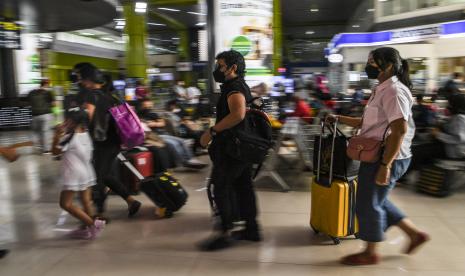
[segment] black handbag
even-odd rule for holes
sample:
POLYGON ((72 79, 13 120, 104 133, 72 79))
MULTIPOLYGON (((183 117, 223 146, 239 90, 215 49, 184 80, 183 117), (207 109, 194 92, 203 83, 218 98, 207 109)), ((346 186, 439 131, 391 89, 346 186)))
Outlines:
POLYGON ((346 181, 351 181, 357 177, 359 169, 360 162, 349 158, 346 153, 348 143, 348 139, 337 127, 337 123, 334 124, 334 128, 329 127, 322 122, 321 134, 316 136, 314 142, 313 167, 314 174, 325 180, 324 182, 328 182, 329 185, 333 178, 340 179, 346 181), (330 131, 329 135, 325 135, 325 128, 328 128, 330 131))

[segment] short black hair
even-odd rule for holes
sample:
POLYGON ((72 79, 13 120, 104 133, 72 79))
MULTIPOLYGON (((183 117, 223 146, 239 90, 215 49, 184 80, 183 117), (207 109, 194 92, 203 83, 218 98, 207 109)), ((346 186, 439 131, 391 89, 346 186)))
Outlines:
POLYGON ((417 102, 423 101, 424 97, 423 94, 417 94, 416 97, 417 102))
POLYGON ((455 78, 459 78, 463 75, 459 72, 454 72, 453 77, 455 78))
POLYGON ((75 64, 73 68, 74 71, 78 71, 78 73, 81 69, 86 68, 94 68, 96 69, 97 67, 91 63, 87 62, 80 62, 82 63, 75 64))
POLYGON ((80 75, 82 80, 87 80, 91 81, 95 83, 99 83, 101 84, 105 83, 105 80, 103 75, 101 71, 99 70, 94 66, 83 66, 78 71, 80 75))
POLYGON ((219 53, 216 57, 216 59, 223 59, 225 62, 228 68, 229 68, 234 65, 237 65, 237 70, 236 72, 238 76, 243 77, 245 76, 246 71, 246 67, 244 58, 242 54, 237 51, 233 50, 228 50, 230 51, 226 51, 219 53))

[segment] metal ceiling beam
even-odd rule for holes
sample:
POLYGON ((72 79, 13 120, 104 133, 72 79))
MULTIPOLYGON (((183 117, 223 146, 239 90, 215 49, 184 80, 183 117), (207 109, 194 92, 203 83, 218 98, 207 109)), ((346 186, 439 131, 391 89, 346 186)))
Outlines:
POLYGON ((284 28, 293 27, 304 27, 327 26, 346 26, 348 22, 344 20, 345 21, 317 21, 298 23, 288 23, 284 22, 283 26, 284 28))
POLYGON ((178 6, 185 5, 183 6, 192 5, 197 5, 199 1, 197 0, 152 0, 148 3, 152 6, 162 7, 163 6, 178 6))

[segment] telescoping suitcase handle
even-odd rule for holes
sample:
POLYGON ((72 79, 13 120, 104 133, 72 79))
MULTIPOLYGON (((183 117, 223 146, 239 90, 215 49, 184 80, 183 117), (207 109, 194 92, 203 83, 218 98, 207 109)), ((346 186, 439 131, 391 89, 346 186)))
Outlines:
POLYGON ((145 178, 133 165, 121 152, 117 155, 117 157, 132 173, 141 181, 145 179, 145 178))
MULTIPOLYGON (((334 154, 335 142, 338 131, 339 131, 337 127, 338 121, 338 117, 336 117, 336 119, 334 123, 334 128, 332 132, 333 136, 332 138, 331 155, 330 167, 329 178, 329 185, 331 185, 333 176, 333 170, 334 154)), ((318 162, 317 167, 317 180, 319 183, 320 179, 320 173, 321 159, 322 147, 322 143, 324 132, 325 124, 325 120, 321 120, 321 132, 319 142, 318 162)))

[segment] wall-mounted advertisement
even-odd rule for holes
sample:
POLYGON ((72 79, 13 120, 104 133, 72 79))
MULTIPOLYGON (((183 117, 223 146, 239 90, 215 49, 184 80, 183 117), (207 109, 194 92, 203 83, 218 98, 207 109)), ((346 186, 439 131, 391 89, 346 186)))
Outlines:
POLYGON ((16 49, 20 49, 21 47, 20 38, 20 34, 21 26, 13 22, 7 21, 0 21, 0 48, 16 49))
POLYGON ((40 80, 42 79, 41 70, 40 59, 40 55, 38 50, 39 40, 39 36, 35 34, 21 34, 21 42, 22 50, 15 50, 15 63, 18 88, 19 95, 23 95, 36 88, 40 85, 40 80))
POLYGON ((246 79, 251 86, 260 82, 267 82, 271 80, 273 64, 272 65, 273 43, 273 32, 272 28, 273 10, 272 0, 217 0, 215 3, 215 28, 216 52, 218 53, 222 51, 233 49, 238 51, 244 55, 246 61, 247 73, 246 79))

